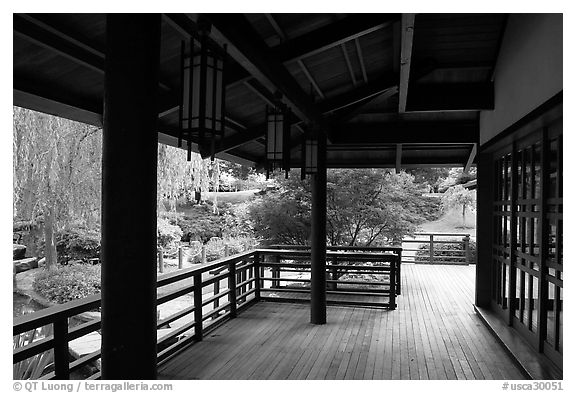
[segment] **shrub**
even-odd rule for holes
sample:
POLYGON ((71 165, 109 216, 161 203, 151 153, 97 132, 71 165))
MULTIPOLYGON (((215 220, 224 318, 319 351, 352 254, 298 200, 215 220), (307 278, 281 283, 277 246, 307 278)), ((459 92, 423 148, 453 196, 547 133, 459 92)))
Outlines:
POLYGON ((63 303, 77 299, 79 299, 99 293, 101 286, 101 272, 100 265, 78 264, 63 266, 54 271, 45 270, 37 274, 33 285, 33 289, 52 302, 57 303, 63 303))
MULTIPOLYGON (((461 263, 464 261, 450 258, 448 259, 443 259, 440 257, 464 257, 463 246, 461 243, 439 243, 434 245, 434 255, 436 263, 461 263)), ((416 251, 415 261, 420 262, 429 262, 429 244, 421 244, 417 252, 416 251)), ((470 258, 469 263, 476 263, 476 245, 475 241, 470 240, 469 245, 469 250, 470 258)), ((456 239, 445 239, 448 240, 458 240, 456 239)))
MULTIPOLYGON (((78 227, 61 231, 56 234, 56 245, 59 264, 65 264, 72 260, 81 260, 85 261, 91 258, 100 258, 100 231, 78 227)), ((44 240, 42 236, 38 241, 37 249, 42 251, 41 255, 43 255, 44 245, 44 240)))
POLYGON ((176 246, 176 242, 181 240, 183 234, 181 229, 178 225, 174 225, 170 223, 168 219, 164 218, 159 218, 157 222, 157 241, 158 247, 165 249, 173 248, 176 246))

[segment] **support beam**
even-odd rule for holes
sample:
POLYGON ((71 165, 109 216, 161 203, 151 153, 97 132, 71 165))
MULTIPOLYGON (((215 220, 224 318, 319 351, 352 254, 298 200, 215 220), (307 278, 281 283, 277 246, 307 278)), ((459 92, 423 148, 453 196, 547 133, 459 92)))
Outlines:
POLYGON ((350 75, 352 82, 355 87, 357 86, 357 82, 355 74, 351 64, 345 42, 341 44, 341 49, 350 75))
POLYGON ((467 175, 475 159, 477 151, 477 143, 474 143, 472 146, 470 154, 466 164, 465 164, 463 172, 467 175))
POLYGON ((311 32, 290 40, 285 43, 272 48, 272 55, 281 62, 296 61, 313 55, 368 34, 384 29, 391 23, 400 19, 400 14, 354 14, 311 32))
POLYGON ((399 143, 408 144, 424 144, 428 143, 433 144, 443 143, 452 144, 463 144, 476 143, 478 140, 479 130, 477 122, 400 122, 396 123, 388 122, 363 125, 353 123, 349 123, 333 129, 332 135, 334 144, 395 144, 399 143))
POLYGON ((271 13, 266 13, 265 16, 282 42, 286 41, 287 38, 285 34, 274 18, 271 13))
POLYGON ((298 63, 300 67, 311 84, 321 98, 324 99, 325 97, 322 91, 309 71, 305 65, 302 60, 298 60, 298 63))
POLYGON ((394 87, 398 84, 397 76, 390 74, 386 74, 381 77, 372 81, 371 83, 362 85, 352 91, 345 93, 333 98, 326 99, 317 105, 318 110, 324 114, 336 111, 342 109, 383 93, 394 87))
POLYGON ((82 43, 77 40, 63 34, 54 29, 50 29, 43 23, 28 15, 21 15, 15 14, 13 17, 13 29, 15 34, 43 47, 51 50, 75 62, 101 74, 104 74, 104 54, 91 48, 87 45, 82 43))
POLYGON ((363 54, 360 43, 358 38, 355 39, 355 44, 360 65, 364 82, 368 83, 367 71, 365 66, 363 54))
POLYGON ((399 113, 405 113, 406 109, 409 82, 412 51, 414 31, 415 14, 402 14, 401 29, 401 43, 400 74, 399 97, 399 113))
POLYGON ((246 19, 240 14, 203 14, 212 24, 211 37, 222 45, 227 44, 229 55, 270 91, 280 91, 283 96, 283 100, 297 117, 306 122, 320 124, 324 122, 321 113, 317 112, 310 97, 302 90, 289 72, 271 54, 268 47, 246 19))
POLYGON ((396 163, 395 170, 396 174, 399 174, 401 170, 402 152, 402 144, 396 144, 396 163))
POLYGON ((13 105, 14 105, 41 112, 50 114, 100 127, 102 127, 102 106, 101 102, 93 102, 77 97, 73 94, 65 92, 60 88, 44 85, 40 82, 16 75, 14 75, 13 84, 13 105))
POLYGON ((327 206, 327 181, 326 158, 326 138, 324 133, 319 132, 318 145, 318 170, 316 174, 312 175, 311 182, 312 199, 311 226, 311 324, 325 324, 327 319, 326 316, 326 228, 327 206))
POLYGON ((156 129, 161 25, 160 14, 112 14, 107 16, 106 29, 107 46, 106 51, 102 176, 102 379, 151 380, 157 377, 156 342, 156 220, 157 148, 158 138, 156 129), (131 289, 126 291, 126 280, 129 276, 131 289))

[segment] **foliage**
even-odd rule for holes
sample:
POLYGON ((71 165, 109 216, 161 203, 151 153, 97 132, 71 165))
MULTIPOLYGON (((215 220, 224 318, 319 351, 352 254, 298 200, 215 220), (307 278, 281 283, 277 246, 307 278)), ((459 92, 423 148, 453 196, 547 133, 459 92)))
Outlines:
MULTIPOLYGON (((422 221, 421 210, 424 205, 421 188, 413 182, 413 177, 405 173, 395 174, 387 170, 373 169, 350 170, 346 169, 328 170, 327 199, 327 242, 332 245, 371 245, 398 242, 404 235, 414 232, 417 224, 422 221)), ((308 244, 310 232, 310 216, 311 206, 309 181, 302 182, 293 176, 288 179, 279 181, 280 187, 278 191, 268 193, 253 204, 249 210, 255 233, 273 243, 294 244, 308 244)))
MULTIPOLYGON (((455 259, 443 259, 440 257, 464 257, 463 246, 462 244, 454 243, 439 243, 434 245, 434 254, 435 260, 439 263, 451 263, 462 262, 455 259)), ((421 244, 416 252, 415 261, 422 262, 429 262, 430 251, 429 244, 421 244)), ((470 263, 475 263, 476 259, 476 242, 471 240, 469 242, 469 249, 470 263)), ((443 239, 446 240, 461 240, 459 239, 443 239)))
POLYGON ((74 265, 62 266, 55 270, 49 270, 43 271, 37 274, 33 285, 33 289, 52 302, 59 303, 63 303, 100 293, 101 273, 100 265, 80 264, 72 264, 74 265))
POLYGON ((192 240, 196 240, 204 243, 208 242, 211 237, 222 237, 223 233, 222 230, 224 226, 224 218, 221 216, 213 214, 210 208, 207 204, 195 206, 194 205, 187 209, 185 214, 179 214, 172 219, 171 223, 179 226, 182 230, 181 241, 188 242, 192 240))
POLYGON ((58 263, 62 264, 72 260, 83 260, 85 261, 91 258, 99 258, 100 254, 100 234, 98 230, 92 230, 84 228, 69 228, 71 229, 66 229, 56 235, 56 245, 58 253, 58 263))
POLYGON ((442 203, 440 197, 424 197, 421 201, 421 206, 420 213, 426 221, 435 221, 441 218, 443 213, 442 203))
POLYGON ((166 249, 170 249, 175 247, 177 242, 182 238, 183 233, 181 228, 177 225, 172 224, 167 218, 162 217, 157 220, 157 243, 159 248, 166 249))
POLYGON ((250 216, 250 208, 253 201, 248 201, 238 204, 227 204, 222 215, 224 222, 224 226, 223 235, 230 237, 254 237, 253 223, 250 216))
POLYGON ((415 168, 413 169, 407 169, 406 172, 414 177, 414 182, 418 184, 424 184, 428 186, 428 191, 432 190, 437 192, 439 185, 443 182, 445 178, 449 176, 450 168, 415 168))
MULTIPOLYGON (((46 373, 47 367, 53 363, 53 351, 49 350, 36 355, 35 355, 13 365, 13 380, 37 380, 46 373)), ((41 328, 36 329, 17 335, 13 337, 13 349, 14 351, 41 339, 53 335, 53 330, 52 323, 41 328)))
POLYGON ((439 185, 440 192, 443 192, 449 188, 449 187, 461 184, 464 184, 472 180, 476 179, 476 168, 472 167, 468 173, 464 173, 463 168, 459 167, 455 168, 451 168, 447 176, 443 179, 439 185))
POLYGON ((445 211, 446 211, 453 207, 462 207, 462 218, 463 226, 465 226, 465 221, 466 209, 469 208, 475 211, 476 201, 475 192, 467 189, 460 185, 455 186, 451 187, 443 194, 442 199, 442 204, 445 211))
POLYGON ((208 262, 222 258, 225 256, 226 247, 228 247, 228 255, 230 256, 251 249, 255 246, 253 239, 248 237, 239 237, 235 238, 229 238, 225 239, 215 238, 211 239, 206 245, 206 259, 208 262))
POLYGON ((46 250, 47 268, 56 265, 56 248, 55 233, 66 227, 72 222, 81 222, 89 226, 99 221, 100 192, 101 182, 101 134, 98 128, 61 118, 13 106, 13 216, 15 220, 35 222, 39 220, 43 222, 46 250))
POLYGON ((193 200, 193 192, 198 189, 207 191, 209 187, 209 183, 211 167, 211 163, 209 159, 202 159, 199 153, 191 153, 191 160, 187 162, 187 153, 185 150, 162 144, 159 144, 158 149, 157 195, 159 206, 163 200, 169 201, 170 211, 175 211, 177 202, 180 198, 185 197, 189 200, 193 200))

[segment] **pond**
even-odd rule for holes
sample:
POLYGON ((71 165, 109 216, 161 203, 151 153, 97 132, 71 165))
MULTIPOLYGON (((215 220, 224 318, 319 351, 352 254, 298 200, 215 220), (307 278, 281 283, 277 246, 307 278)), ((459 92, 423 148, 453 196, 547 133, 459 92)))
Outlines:
POLYGON ((25 295, 13 292, 13 316, 14 318, 37 311, 45 308, 40 304, 29 297, 25 295))

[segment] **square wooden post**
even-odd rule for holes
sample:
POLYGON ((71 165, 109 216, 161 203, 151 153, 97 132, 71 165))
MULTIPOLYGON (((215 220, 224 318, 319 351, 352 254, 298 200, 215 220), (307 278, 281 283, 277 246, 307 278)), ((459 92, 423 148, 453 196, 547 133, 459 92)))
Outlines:
POLYGON ((157 268, 156 256, 157 162, 157 124, 158 111, 157 98, 160 49, 161 19, 160 14, 111 14, 106 17, 106 53, 104 87, 104 109, 102 151, 102 335, 102 379, 144 380, 155 379, 157 375, 156 326, 156 290, 157 268))

